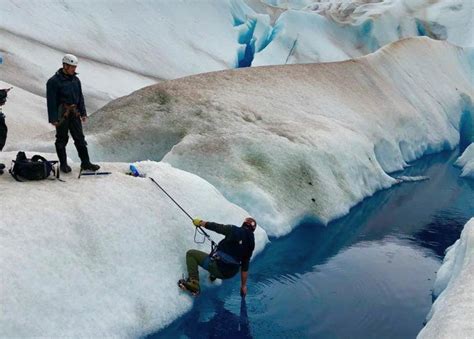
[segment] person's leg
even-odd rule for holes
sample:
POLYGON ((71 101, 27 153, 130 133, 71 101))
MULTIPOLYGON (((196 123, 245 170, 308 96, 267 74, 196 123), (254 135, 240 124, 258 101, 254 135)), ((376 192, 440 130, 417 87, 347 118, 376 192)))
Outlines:
POLYGON ((185 280, 180 280, 178 284, 194 294, 199 294, 200 290, 199 277, 198 266, 205 267, 207 262, 208 254, 204 252, 196 250, 189 250, 186 254, 186 262, 188 273, 188 278, 185 280))
POLYGON ((189 250, 186 254, 186 262, 188 274, 188 278, 191 279, 195 280, 199 282, 199 277, 198 266, 204 267, 203 266, 204 262, 208 256, 208 254, 204 252, 196 250, 189 250))
POLYGON ((85 137, 83 133, 82 124, 80 118, 76 117, 71 117, 69 126, 70 128, 71 135, 74 141, 75 146, 82 164, 89 164, 90 162, 87 146, 87 141, 86 143, 85 137))
POLYGON ((90 161, 87 145, 84 134, 83 135, 82 123, 80 117, 71 118, 71 123, 70 128, 71 134, 75 142, 75 146, 78 152, 78 154, 81 160, 81 168, 85 170, 89 170, 96 171, 100 169, 100 166, 96 164, 92 164, 90 161))
POLYGON ((71 170, 67 163, 67 158, 66 147, 69 138, 68 134, 69 128, 69 123, 68 119, 64 119, 56 128, 56 139, 55 146, 60 165, 61 170, 66 173, 70 172, 71 170))
POLYGON ((5 145, 7 137, 8 129, 5 122, 5 118, 3 114, 1 112, 0 114, 0 151, 2 150, 5 145))

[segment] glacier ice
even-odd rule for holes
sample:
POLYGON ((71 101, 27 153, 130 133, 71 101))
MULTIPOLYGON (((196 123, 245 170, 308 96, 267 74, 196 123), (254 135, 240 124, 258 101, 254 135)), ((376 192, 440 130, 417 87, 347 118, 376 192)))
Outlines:
MULTIPOLYGON (((2 315, 0 319, 0 337, 135 337, 161 328, 191 308, 192 298, 181 292, 175 284, 185 271, 185 252, 192 247, 208 251, 210 244, 197 245, 193 241, 194 225, 148 178, 135 178, 124 174, 128 169, 128 163, 104 163, 103 167, 114 172, 111 176, 76 179, 74 174, 62 176, 68 182, 50 181, 19 183, 6 174, 0 177, 2 194, 0 224, 0 270, 2 274, 0 300, 2 315)), ((211 185, 195 175, 176 169, 167 164, 147 161, 136 164, 140 171, 156 179, 191 215, 226 223, 239 224, 249 213, 229 202, 211 185)), ((259 227, 256 232, 256 253, 262 250, 267 241, 266 233, 259 227)), ((14 157, 14 152, 1 152, 0 163, 14 157)), ((217 241, 221 237, 213 232, 212 237, 217 241)), ((73 170, 77 173, 78 165, 73 163, 73 170)))
POLYGON ((474 275, 474 217, 464 227, 460 239, 448 249, 442 265, 437 274, 433 293, 437 297, 427 318, 427 324, 416 338, 469 338, 474 336, 474 329, 472 320, 472 316, 474 309, 474 287, 473 283, 474 275))
POLYGON ((284 235, 305 215, 313 215, 326 222, 347 213, 349 209, 364 198, 397 182, 387 174, 426 154, 456 147, 460 139, 459 126, 465 96, 474 97, 472 70, 464 50, 446 43, 424 38, 403 40, 383 48, 376 53, 354 60, 338 63, 278 66, 215 72, 188 77, 145 88, 129 96, 110 103, 92 117, 89 141, 94 152, 109 160, 135 161, 147 156, 155 160, 163 159, 177 167, 197 174, 212 183, 228 198, 264 220, 269 235, 284 235), (147 140, 147 154, 142 154, 143 140, 147 140), (166 103, 160 101, 160 96, 168 97, 166 103))
POLYGON ((468 147, 467 147, 461 156, 456 160, 455 165, 462 168, 462 171, 461 176, 463 177, 470 178, 474 179, 474 143, 473 143, 468 147))

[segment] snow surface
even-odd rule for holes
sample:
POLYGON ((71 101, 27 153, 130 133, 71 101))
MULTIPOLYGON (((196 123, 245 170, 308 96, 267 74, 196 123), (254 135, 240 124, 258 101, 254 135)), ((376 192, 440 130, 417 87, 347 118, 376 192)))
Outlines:
POLYGON ((474 325, 472 316, 474 309, 474 217, 464 226, 460 239, 448 249, 442 265, 438 272, 434 287, 434 295, 437 297, 427 318, 428 322, 416 338, 470 338, 474 337, 474 325))
MULTIPOLYGON (((185 271, 185 252, 192 247, 208 251, 210 244, 198 245, 193 243, 194 225, 148 178, 135 178, 124 174, 129 165, 120 163, 101 163, 103 168, 115 172, 108 177, 85 177, 77 179, 78 166, 73 164, 73 174, 62 176, 67 182, 47 181, 18 183, 8 174, 0 175, 0 187, 2 192, 0 226, 0 259, 1 285, 0 302, 2 309, 0 320, 0 337, 135 337, 161 328, 191 308, 192 298, 179 290, 175 284, 185 271)), ((136 164, 140 171, 155 179, 192 215, 224 223, 240 224, 249 213, 229 202, 211 185, 195 175, 174 168, 168 164, 148 161, 136 164)), ((256 253, 260 252, 268 239, 261 227, 256 230, 256 253)), ((15 156, 15 152, 1 152, 0 162, 8 163, 15 156)), ((219 240, 220 236, 210 231, 213 240, 219 240)), ((204 285, 207 276, 201 274, 204 285)))
POLYGON ((462 170, 461 177, 473 178, 474 180, 474 143, 473 143, 468 147, 466 148, 461 157, 459 157, 455 163, 456 166, 462 167, 462 170))
POLYGON ((467 98, 474 96, 472 68, 464 51, 447 43, 424 38, 402 40, 373 54, 353 61, 338 63, 277 66, 217 72, 188 77, 148 87, 111 103, 92 116, 88 139, 94 154, 107 160, 135 161, 148 158, 156 160, 163 159, 177 167, 197 174, 213 184, 229 199, 263 220, 268 234, 280 236, 287 233, 306 215, 316 216, 323 224, 347 213, 350 208, 375 192, 399 182, 386 173, 398 170, 425 154, 453 148, 459 143, 461 117, 467 98))

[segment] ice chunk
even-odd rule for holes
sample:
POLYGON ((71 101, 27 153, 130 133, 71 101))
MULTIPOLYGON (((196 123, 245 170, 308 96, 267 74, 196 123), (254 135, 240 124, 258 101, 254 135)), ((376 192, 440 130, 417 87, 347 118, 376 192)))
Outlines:
POLYGON ((442 265, 437 274, 434 289, 434 293, 437 297, 427 318, 428 322, 416 338, 470 338, 474 336, 473 317, 474 307, 474 219, 473 217, 465 226, 458 241, 448 249, 442 265))
POLYGON ((473 143, 468 147, 466 148, 461 157, 460 157, 456 160, 455 165, 459 167, 462 167, 462 172, 461 176, 474 179, 474 143, 473 143))

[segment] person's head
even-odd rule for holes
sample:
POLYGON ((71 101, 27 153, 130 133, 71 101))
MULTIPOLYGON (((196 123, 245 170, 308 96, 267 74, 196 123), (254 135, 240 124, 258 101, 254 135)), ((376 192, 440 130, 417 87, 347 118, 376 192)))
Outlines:
POLYGON ((243 222, 242 227, 249 229, 250 231, 254 232, 257 226, 257 224, 256 220, 251 217, 246 217, 243 222))
POLYGON ((75 71, 78 64, 78 58, 75 56, 71 54, 67 54, 62 58, 63 68, 64 72, 69 75, 73 75, 76 73, 75 71))

